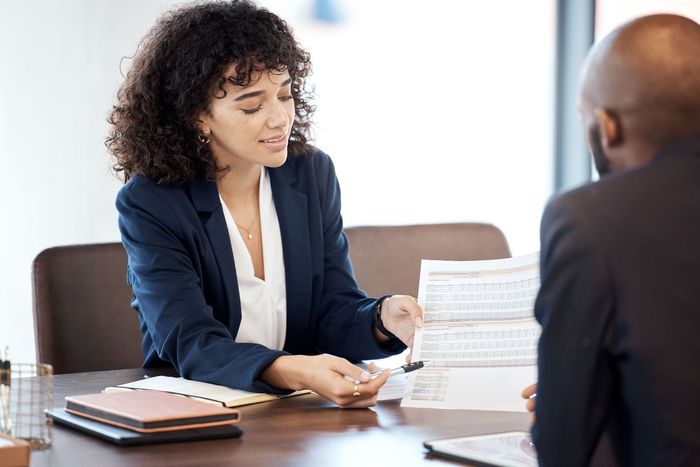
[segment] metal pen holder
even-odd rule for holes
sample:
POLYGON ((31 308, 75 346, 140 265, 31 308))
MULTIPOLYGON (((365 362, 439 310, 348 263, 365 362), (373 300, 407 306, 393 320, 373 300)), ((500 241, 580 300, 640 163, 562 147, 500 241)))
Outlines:
MULTIPOLYGON (((0 422, 0 431, 8 435, 25 440, 31 444, 32 449, 44 449, 50 447, 52 440, 51 435, 52 421, 44 415, 44 410, 53 407, 53 367, 49 364, 26 364, 12 362, 10 373, 9 402, 9 423, 6 418, 8 415, 3 407, 1 411, 4 417, 0 422)), ((8 371, 0 368, 0 373, 8 371)))

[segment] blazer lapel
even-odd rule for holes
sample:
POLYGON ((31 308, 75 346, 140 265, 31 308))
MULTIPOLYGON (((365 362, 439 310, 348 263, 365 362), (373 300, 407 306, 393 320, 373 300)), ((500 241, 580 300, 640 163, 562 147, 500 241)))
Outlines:
POLYGON ((279 220, 282 241, 286 280, 287 310, 287 327, 285 349, 295 350, 305 347, 304 342, 308 337, 307 332, 311 304, 312 282, 312 269, 307 198, 305 194, 293 188, 292 184, 296 178, 286 164, 279 168, 269 170, 271 186, 277 215, 279 220))
MULTIPOLYGON (((222 282, 221 286, 229 309, 229 319, 227 324, 234 339, 237 334, 241 320, 241 307, 239 289, 237 285, 237 275, 227 227, 215 182, 200 180, 192 183, 192 200, 211 244, 222 282)), ((223 316, 217 316, 215 308, 214 314, 220 321, 223 316)))

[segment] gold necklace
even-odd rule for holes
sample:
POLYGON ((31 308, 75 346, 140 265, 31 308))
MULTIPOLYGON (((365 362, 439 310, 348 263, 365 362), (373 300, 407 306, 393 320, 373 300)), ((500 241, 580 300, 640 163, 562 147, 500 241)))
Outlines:
POLYGON ((252 229, 258 218, 258 214, 257 213, 255 217, 253 220, 250 225, 246 228, 237 223, 234 218, 234 222, 237 226, 237 227, 246 232, 247 236, 248 239, 251 240, 255 237, 253 237, 252 229))

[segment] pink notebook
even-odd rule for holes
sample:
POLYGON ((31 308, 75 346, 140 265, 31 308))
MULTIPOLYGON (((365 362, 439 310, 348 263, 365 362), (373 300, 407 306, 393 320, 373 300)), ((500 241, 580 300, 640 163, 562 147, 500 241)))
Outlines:
POLYGON ((241 420, 239 411, 198 401, 185 397, 164 392, 144 390, 125 392, 91 394, 66 397, 66 412, 135 431, 145 433, 180 430, 234 424, 241 420))

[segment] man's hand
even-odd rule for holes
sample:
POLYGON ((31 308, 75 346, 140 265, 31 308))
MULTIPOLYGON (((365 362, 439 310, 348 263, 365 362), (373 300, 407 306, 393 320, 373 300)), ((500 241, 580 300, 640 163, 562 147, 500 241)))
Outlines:
POLYGON ((527 399, 526 403, 526 407, 528 411, 533 413, 532 422, 534 423, 535 419, 535 415, 534 415, 536 403, 536 395, 537 385, 536 383, 527 387, 522 391, 521 396, 525 399, 527 399))

